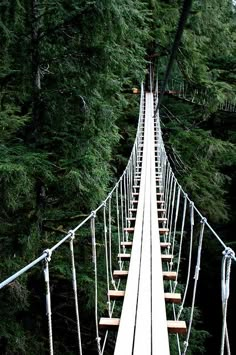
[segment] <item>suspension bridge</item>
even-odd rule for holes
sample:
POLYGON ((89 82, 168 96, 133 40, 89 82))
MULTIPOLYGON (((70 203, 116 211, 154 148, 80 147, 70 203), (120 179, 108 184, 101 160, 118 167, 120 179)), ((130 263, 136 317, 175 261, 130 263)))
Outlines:
MULTIPOLYGON (((209 106, 210 100, 213 97, 209 89, 197 88, 189 83, 185 81, 181 81, 173 79, 169 79, 166 84, 165 95, 173 96, 190 103, 206 107, 209 106)), ((222 102, 223 103, 218 104, 218 110, 228 112, 232 112, 232 113, 236 112, 236 107, 235 103, 233 103, 227 100, 222 102)))
POLYGON ((145 91, 142 85, 140 97, 140 110, 136 137, 130 159, 124 172, 117 183, 100 206, 62 239, 25 267, 0 283, 0 289, 7 287, 36 265, 42 262, 44 273, 46 314, 48 322, 49 353, 54 355, 53 324, 53 316, 51 300, 52 283, 50 279, 50 266, 53 262, 54 253, 60 253, 60 247, 69 241, 72 273, 72 285, 74 293, 76 327, 78 338, 78 352, 83 355, 83 340, 81 336, 81 330, 77 281, 79 277, 76 268, 74 241, 81 229, 90 227, 92 246, 92 260, 94 272, 94 323, 96 331, 96 343, 98 355, 106 352, 106 346, 110 331, 117 332, 114 355, 136 354, 171 354, 169 343, 169 334, 175 334, 177 354, 186 354, 191 343, 191 333, 194 316, 194 310, 201 264, 203 241, 206 232, 218 240, 222 248, 221 296, 223 313, 222 320, 221 355, 227 351, 230 355, 230 344, 227 326, 227 308, 230 291, 229 287, 232 261, 236 261, 235 255, 232 249, 228 248, 202 215, 180 185, 174 174, 166 153, 161 131, 158 106, 158 87, 154 91, 150 83, 150 91, 145 91), (101 255, 101 247, 97 242, 97 238, 100 233, 97 229, 98 220, 100 225, 102 219, 103 233, 99 236, 103 241, 102 252, 105 260, 106 294, 107 314, 99 314, 98 303, 98 293, 99 279, 97 250, 101 255), (179 279, 182 266, 182 252, 185 248, 188 257, 184 264, 187 269, 185 281, 179 279), (187 294, 191 299, 191 306, 187 319, 183 312, 186 302, 187 294), (117 302, 123 307, 119 317, 114 317, 117 302), (193 244, 197 244, 197 255, 193 256, 193 244))

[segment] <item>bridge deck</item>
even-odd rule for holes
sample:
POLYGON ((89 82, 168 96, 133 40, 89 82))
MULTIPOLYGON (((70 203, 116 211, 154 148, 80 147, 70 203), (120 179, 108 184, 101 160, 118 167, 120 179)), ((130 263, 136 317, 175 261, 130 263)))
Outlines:
POLYGON ((114 355, 147 354, 158 354, 165 355, 169 354, 168 327, 165 308, 161 254, 160 238, 157 215, 156 173, 155 162, 154 122, 153 115, 153 95, 150 93, 146 93, 146 101, 144 139, 142 146, 143 151, 142 168, 139 177, 140 183, 138 204, 135 204, 133 210, 137 209, 128 277, 121 317, 119 323, 119 327, 114 355))

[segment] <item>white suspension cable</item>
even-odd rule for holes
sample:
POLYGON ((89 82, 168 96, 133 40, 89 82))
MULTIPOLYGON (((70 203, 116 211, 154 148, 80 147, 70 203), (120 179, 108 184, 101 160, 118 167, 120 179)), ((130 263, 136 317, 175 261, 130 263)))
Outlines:
MULTIPOLYGON (((172 246, 171 255, 174 255, 175 244, 176 232, 177 224, 179 213, 180 196, 181 191, 179 187, 178 189, 176 205, 175 215, 174 228, 172 240, 172 246)), ((170 268, 172 271, 173 264, 172 260, 170 264, 171 268, 170 268)))
POLYGON ((191 227, 190 234, 190 241, 189 250, 188 265, 187 278, 185 286, 185 289, 181 305, 178 312, 177 319, 179 320, 180 317, 182 313, 186 298, 187 295, 190 278, 191 269, 192 255, 193 240, 194 224, 194 205, 192 202, 190 205, 190 229, 191 227))
POLYGON ((107 302, 108 308, 108 313, 110 317, 111 315, 111 305, 109 292, 110 288, 109 273, 109 265, 108 248, 107 233, 106 208, 106 203, 104 203, 103 213, 103 217, 104 235, 104 242, 105 254, 106 272, 107 291, 107 298, 108 298, 107 302))
POLYGON ((171 241, 172 225, 173 221, 173 217, 175 204, 176 190, 176 181, 174 178, 174 186, 173 191, 171 204, 170 221, 169 229, 168 240, 169 244, 171 241))
POLYGON ((122 180, 121 178, 119 182, 120 186, 120 198, 121 214, 121 221, 122 237, 122 242, 126 241, 125 240, 124 224, 124 214, 123 201, 123 197, 122 180))
POLYGON ((197 287, 199 276, 201 261, 201 256, 203 239, 205 226, 206 219, 202 219, 204 220, 201 220, 201 227, 199 240, 198 249, 197 260, 195 270, 194 280, 194 284, 191 309, 190 317, 187 334, 186 339, 184 342, 184 348, 183 355, 185 355, 187 351, 189 345, 189 341, 191 332, 193 319, 194 313, 195 302, 196 296, 197 287))
POLYGON ((98 322, 98 284, 97 265, 97 261, 96 242, 96 235, 95 222, 96 214, 97 213, 93 212, 90 225, 91 230, 92 248, 92 256, 94 267, 94 271, 95 287, 94 285, 95 291, 95 295, 94 299, 95 303, 95 318, 96 336, 97 350, 99 355, 101 355, 101 347, 100 345, 101 339, 99 335, 98 322))
POLYGON ((226 340, 226 346, 228 355, 232 354, 231 353, 229 340, 227 326, 227 316, 228 302, 230 291, 230 283, 231 269, 232 259, 235 255, 232 249, 228 248, 223 251, 223 253, 221 271, 221 287, 222 309, 223 317, 222 326, 221 347, 220 355, 224 355, 225 343, 226 340))
POLYGON ((174 282, 174 292, 175 292, 178 282, 178 278, 179 274, 180 264, 182 252, 183 238, 184 234, 185 220, 186 216, 187 202, 187 197, 185 193, 184 198, 184 203, 182 219, 181 231, 180 240, 178 256, 177 266, 176 273, 176 278, 174 282))
POLYGON ((115 281, 113 277, 112 257, 112 220, 111 211, 112 193, 108 201, 108 227, 109 245, 109 258, 110 274, 111 282, 113 286, 114 289, 117 290, 115 281))
POLYGON ((48 321, 48 325, 49 345, 49 351, 50 355, 53 355, 54 353, 53 346, 53 342, 52 323, 52 319, 51 300, 50 284, 49 269, 49 263, 51 260, 51 256, 52 254, 50 250, 48 249, 44 251, 47 255, 44 261, 44 277, 46 289, 46 313, 48 321))
MULTIPOLYGON (((171 173, 171 179, 169 191, 169 194, 167 198, 167 217, 168 225, 166 226, 169 226, 170 220, 170 216, 171 204, 172 200, 171 200, 173 193, 174 188, 173 185, 174 180, 174 176, 172 172, 171 173)), ((176 183, 174 183, 174 186, 177 186, 176 185, 176 183)))
POLYGON ((78 342, 79 350, 79 354, 82 355, 82 344, 81 339, 80 320, 79 313, 78 294, 77 284, 76 273, 75 263, 74 252, 74 244, 75 234, 73 231, 69 231, 71 232, 70 247, 71 256, 72 276, 72 282, 74 294, 75 306, 76 318, 77 330, 78 342))
MULTIPOLYGON (((118 246, 119 256, 121 253, 121 243, 120 226, 120 217, 119 204, 119 200, 118 187, 117 185, 116 192, 116 209, 117 225, 117 230, 118 242, 118 246)), ((119 268, 121 271, 121 267, 122 263, 120 257, 119 259, 119 268)))

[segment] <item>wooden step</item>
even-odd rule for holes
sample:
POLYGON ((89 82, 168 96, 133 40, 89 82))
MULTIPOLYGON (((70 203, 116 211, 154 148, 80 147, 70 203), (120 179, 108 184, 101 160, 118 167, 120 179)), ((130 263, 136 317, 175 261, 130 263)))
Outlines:
POLYGON ((134 189, 139 188, 140 188, 140 185, 134 185, 133 187, 134 189))
POLYGON ((166 280, 176 280, 177 274, 175 271, 163 271, 163 279, 166 280))
POLYGON ((163 254, 162 253, 161 258, 163 262, 168 262, 172 261, 173 257, 173 255, 169 254, 163 254))
POLYGON ((109 296, 111 300, 121 300, 123 299, 125 295, 125 291, 123 290, 109 290, 108 295, 109 296))
MULTIPOLYGON (((128 271, 126 270, 114 270, 113 274, 113 278, 116 279, 126 279, 128 275, 128 271)), ((163 279, 166 280, 176 280, 177 273, 174 271, 163 271, 163 279)))
POLYGON ((157 204, 164 204, 166 202, 163 200, 157 200, 157 204))
MULTIPOLYGON (((181 295, 178 293, 164 293, 164 297, 166 302, 171 303, 181 303, 181 295)), ((125 295, 125 291, 123 290, 109 290, 108 294, 112 300, 115 300, 124 298, 125 295)))
MULTIPOLYGON (((165 234, 169 232, 169 228, 159 228, 159 232, 161 235, 165 234)), ((125 230, 124 231, 129 233, 133 233, 135 228, 133 227, 127 227, 123 229, 125 230)))
POLYGON ((164 208, 159 208, 158 207, 157 212, 166 212, 166 209, 164 208))
POLYGON ((166 302, 170 303, 174 303, 177 304, 181 303, 181 294, 179 293, 164 293, 164 297, 166 302))
MULTIPOLYGON (((175 333, 182 334, 186 334, 187 332, 187 327, 185 322, 183 321, 167 321, 167 324, 168 332, 172 334, 177 334, 175 333)), ((103 329, 117 331, 120 323, 120 318, 108 318, 102 317, 104 318, 100 318, 99 325, 100 328, 103 329)))
POLYGON ((173 321, 167 321, 168 332, 171 334, 185 334, 187 333, 187 329, 186 322, 184 321, 175 321, 171 320, 173 321))
POLYGON ((159 228, 159 232, 161 235, 165 234, 169 232, 169 228, 159 228))
POLYGON ((160 246, 163 248, 166 248, 171 246, 171 243, 169 242, 160 242, 160 246))
POLYGON ((127 248, 132 248, 132 244, 134 244, 130 241, 126 242, 121 242, 121 246, 127 248))
POLYGON ((114 270, 113 273, 113 278, 116 279, 126 279, 128 275, 128 271, 126 270, 114 270))
MULTIPOLYGON (((132 246, 133 242, 131 241, 127 241, 129 242, 121 242, 121 246, 123 246, 127 248, 132 248, 132 246)), ((164 242, 160 242, 160 247, 162 248, 166 248, 172 245, 170 244, 172 243, 164 242)))
POLYGON ((126 219, 130 221, 135 221, 136 219, 136 217, 127 217, 126 219))
POLYGON ((158 217, 158 221, 163 222, 167 221, 168 219, 165 217, 158 217))
POLYGON ((163 196, 165 194, 162 192, 157 192, 156 195, 159 196, 163 196))
POLYGON ((119 259, 123 261, 129 261, 131 257, 131 254, 125 253, 120 253, 117 255, 118 259, 119 259))
POLYGON ((138 203, 138 200, 132 200, 129 202, 134 203, 138 203))
POLYGON ((133 233, 134 231, 134 227, 126 227, 128 228, 124 228, 124 231, 129 233, 133 233))
POLYGON ((132 195, 135 196, 139 196, 139 192, 133 192, 132 195))
POLYGON ((120 319, 118 318, 100 318, 99 325, 100 328, 103 329, 111 330, 115 331, 118 330, 119 325, 120 323, 120 319))
POLYGON ((129 211, 132 212, 137 212, 137 208, 129 208, 129 211))

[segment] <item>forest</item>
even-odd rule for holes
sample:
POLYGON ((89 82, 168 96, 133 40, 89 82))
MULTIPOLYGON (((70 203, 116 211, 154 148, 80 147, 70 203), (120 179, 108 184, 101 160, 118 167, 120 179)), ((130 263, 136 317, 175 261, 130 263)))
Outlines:
MULTIPOLYGON (((182 6, 181 0, 18 0, 14 1, 2 0, 0 6, 0 203, 0 282, 24 266, 58 241, 100 204, 122 173, 127 163, 135 137, 139 110, 139 95, 133 95, 133 88, 138 88, 145 79, 151 61, 160 84, 163 80, 182 6)), ((171 95, 165 95, 160 109, 164 142, 176 176, 195 204, 227 245, 236 250, 235 228, 236 224, 236 6, 232 0, 194 0, 169 79, 176 84, 184 83, 195 96, 195 102, 171 95), (227 110, 227 102, 235 108, 234 112, 227 110)), ((0 291, 0 354, 48 354, 47 325, 44 306, 44 285, 41 266, 39 265, 0 291)), ((204 253, 208 262, 203 265, 203 280, 200 286, 198 309, 198 321, 195 325, 195 336, 189 354, 219 354, 221 314, 221 301, 214 296, 220 293, 220 256, 218 243, 208 238, 204 253)), ((55 336, 55 354, 76 354, 76 333, 72 330, 69 335, 66 330, 74 327, 73 301, 69 289, 69 267, 65 251, 54 255, 51 276, 53 280, 55 336)), ((97 354, 94 330, 93 279, 91 275, 91 243, 86 231, 78 236, 76 245, 78 281, 84 354, 97 354)), ((234 322, 236 287, 232 282, 229 321, 229 331, 232 338, 234 322)), ((115 341, 111 338, 107 354, 111 354, 115 341)), ((232 339, 232 354, 236 351, 236 341, 232 339)), ((100 309, 105 307, 101 300, 100 309)), ((235 274, 235 264, 231 270, 235 274)))

